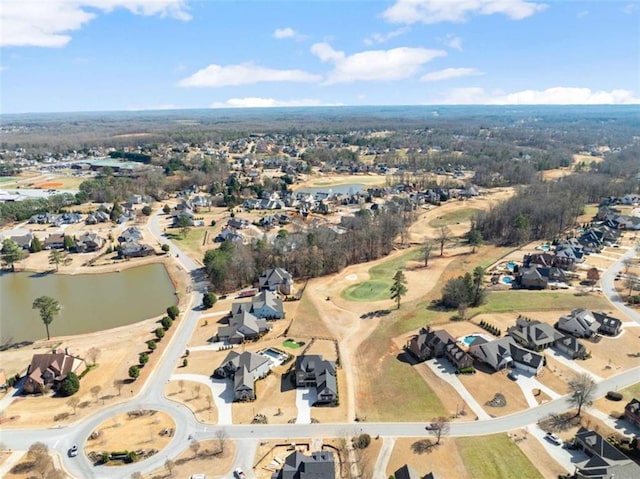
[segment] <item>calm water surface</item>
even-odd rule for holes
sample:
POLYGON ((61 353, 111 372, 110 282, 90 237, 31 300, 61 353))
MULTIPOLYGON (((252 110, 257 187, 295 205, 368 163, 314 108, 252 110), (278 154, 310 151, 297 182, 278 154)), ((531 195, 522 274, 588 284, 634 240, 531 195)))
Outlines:
POLYGON ((176 303, 175 289, 163 264, 152 264, 112 273, 76 275, 27 273, 0 273, 0 338, 2 344, 46 338, 46 331, 37 311, 30 308, 34 299, 45 294, 58 300, 63 308, 50 325, 51 336, 71 335, 98 331, 137 322, 161 314, 167 307, 176 303))

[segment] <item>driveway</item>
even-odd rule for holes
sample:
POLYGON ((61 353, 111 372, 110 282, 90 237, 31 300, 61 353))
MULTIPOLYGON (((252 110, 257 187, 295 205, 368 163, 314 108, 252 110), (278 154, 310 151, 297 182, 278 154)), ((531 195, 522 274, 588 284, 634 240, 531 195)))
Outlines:
POLYGON ((176 381, 181 380, 198 382, 207 386, 210 388, 218 413, 218 424, 223 425, 228 425, 232 424, 232 410, 233 394, 232 381, 223 379, 213 379, 204 375, 192 374, 173 374, 170 379, 176 381))
POLYGON ((391 437, 384 437, 382 446, 380 451, 374 468, 373 479, 387 479, 388 477, 385 473, 391 454, 393 451, 395 443, 395 438, 391 437))
POLYGON ((546 353, 562 364, 573 370, 577 374, 581 374, 585 373, 590 375, 595 381, 600 382, 602 378, 591 371, 583 367, 579 364, 580 360, 573 360, 568 358, 564 355, 551 348, 546 350, 546 353))
POLYGON ((296 399, 297 413, 296 424, 311 424, 311 408, 317 399, 317 394, 315 389, 307 388, 296 388, 296 399))
POLYGON ((587 454, 579 450, 573 450, 565 448, 560 445, 553 444, 548 440, 544 438, 545 432, 536 425, 527 426, 528 434, 528 438, 538 440, 550 456, 568 472, 573 473, 577 464, 580 463, 589 458, 587 454))
POLYGON ((515 370, 514 373, 517 377, 517 384, 522 390, 529 407, 534 407, 539 405, 533 393, 533 389, 539 389, 548 395, 551 400, 560 398, 562 396, 538 381, 536 377, 533 374, 524 372, 519 370, 515 370))
POLYGON ((425 364, 439 377, 453 386, 467 404, 475 413, 479 420, 484 420, 491 419, 491 417, 468 391, 455 374, 456 368, 446 360, 436 359, 434 360, 425 361, 425 364))

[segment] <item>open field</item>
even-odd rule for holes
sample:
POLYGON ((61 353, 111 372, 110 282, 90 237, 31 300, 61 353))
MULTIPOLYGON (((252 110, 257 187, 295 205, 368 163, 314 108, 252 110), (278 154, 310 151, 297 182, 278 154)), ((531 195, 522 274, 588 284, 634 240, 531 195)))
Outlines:
POLYGON ((169 415, 163 412, 152 411, 153 413, 141 416, 133 416, 124 413, 113 417, 99 425, 92 433, 96 435, 95 439, 88 438, 86 445, 77 445, 87 454, 94 452, 99 453, 105 451, 131 451, 155 449, 161 451, 171 440, 171 435, 161 434, 165 430, 174 428, 175 424, 169 415))
POLYGON ((467 471, 472 471, 474 479, 501 479, 512 479, 515 470, 519 479, 535 479, 543 477, 531 461, 505 434, 497 434, 487 436, 476 437, 456 438, 455 441, 464 464, 467 471))
POLYGON ((217 410, 214 403, 210 388, 203 384, 191 381, 171 381, 166 385, 164 393, 170 399, 181 403, 185 405, 191 410, 198 421, 205 423, 216 424, 218 420, 217 410))
POLYGON ((341 175, 326 175, 319 173, 318 175, 308 176, 301 182, 296 184, 293 190, 297 190, 310 187, 324 187, 337 186, 347 184, 363 184, 367 186, 372 186, 385 185, 386 181, 386 177, 383 175, 351 175, 347 176, 341 175))
POLYGON ((468 222, 482 210, 475 208, 463 208, 456 211, 450 212, 436 218, 432 220, 428 223, 430 227, 438 228, 442 226, 446 226, 453 225, 459 223, 468 222))
POLYGON ((172 477, 187 478, 194 474, 205 473, 208 475, 222 475, 230 472, 236 453, 236 447, 234 442, 229 440, 224 440, 224 448, 222 454, 220 451, 220 442, 217 440, 207 440, 205 441, 200 441, 197 453, 196 455, 191 448, 187 448, 184 452, 172 460, 176 464, 171 475, 166 467, 165 467, 144 475, 143 479, 166 479, 172 477))
POLYGON ((468 314, 473 315, 485 313, 513 312, 520 312, 540 310, 559 310, 564 309, 569 310, 580 307, 598 311, 611 309, 611 305, 603 295, 598 293, 580 295, 570 291, 563 292, 559 291, 547 291, 509 290, 507 291, 488 291, 486 303, 476 308, 469 308, 468 314))

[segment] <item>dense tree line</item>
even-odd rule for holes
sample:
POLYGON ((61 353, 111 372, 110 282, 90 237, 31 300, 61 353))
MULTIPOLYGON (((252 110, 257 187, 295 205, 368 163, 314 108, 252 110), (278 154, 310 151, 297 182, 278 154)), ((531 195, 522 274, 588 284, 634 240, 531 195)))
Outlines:
POLYGON ((36 214, 43 213, 57 213, 64 207, 77 203, 76 198, 72 195, 66 194, 53 195, 46 198, 28 199, 23 201, 13 202, 0 202, 0 226, 12 222, 23 221, 36 214))
POLYGON ((224 241, 219 248, 207 251, 204 257, 204 263, 208 277, 214 289, 219 292, 231 291, 254 283, 257 278, 264 270, 278 266, 287 269, 295 278, 309 278, 337 272, 348 265, 377 259, 388 254, 392 251, 395 239, 402 235, 412 218, 411 212, 402 214, 393 209, 372 214, 365 210, 358 214, 346 226, 346 232, 340 233, 323 226, 279 236, 271 243, 264 238, 249 245, 236 244, 224 241))

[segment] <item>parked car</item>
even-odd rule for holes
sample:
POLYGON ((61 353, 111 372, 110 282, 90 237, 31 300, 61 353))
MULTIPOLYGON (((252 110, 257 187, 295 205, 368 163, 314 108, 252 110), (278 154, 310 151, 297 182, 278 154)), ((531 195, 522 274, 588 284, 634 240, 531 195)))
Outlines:
POLYGON ((550 432, 548 432, 544 435, 546 439, 554 444, 559 445, 563 444, 562 443, 561 439, 556 435, 550 432))
POLYGON ((70 457, 74 457, 78 455, 78 448, 77 444, 73 444, 69 450, 68 451, 68 456, 70 457))
POLYGON ((234 471, 234 477, 237 479, 245 479, 246 477, 244 473, 241 468, 236 468, 234 471))
POLYGON ((507 376, 510 380, 515 381, 517 380, 517 375, 514 371, 510 371, 507 375, 507 376))

